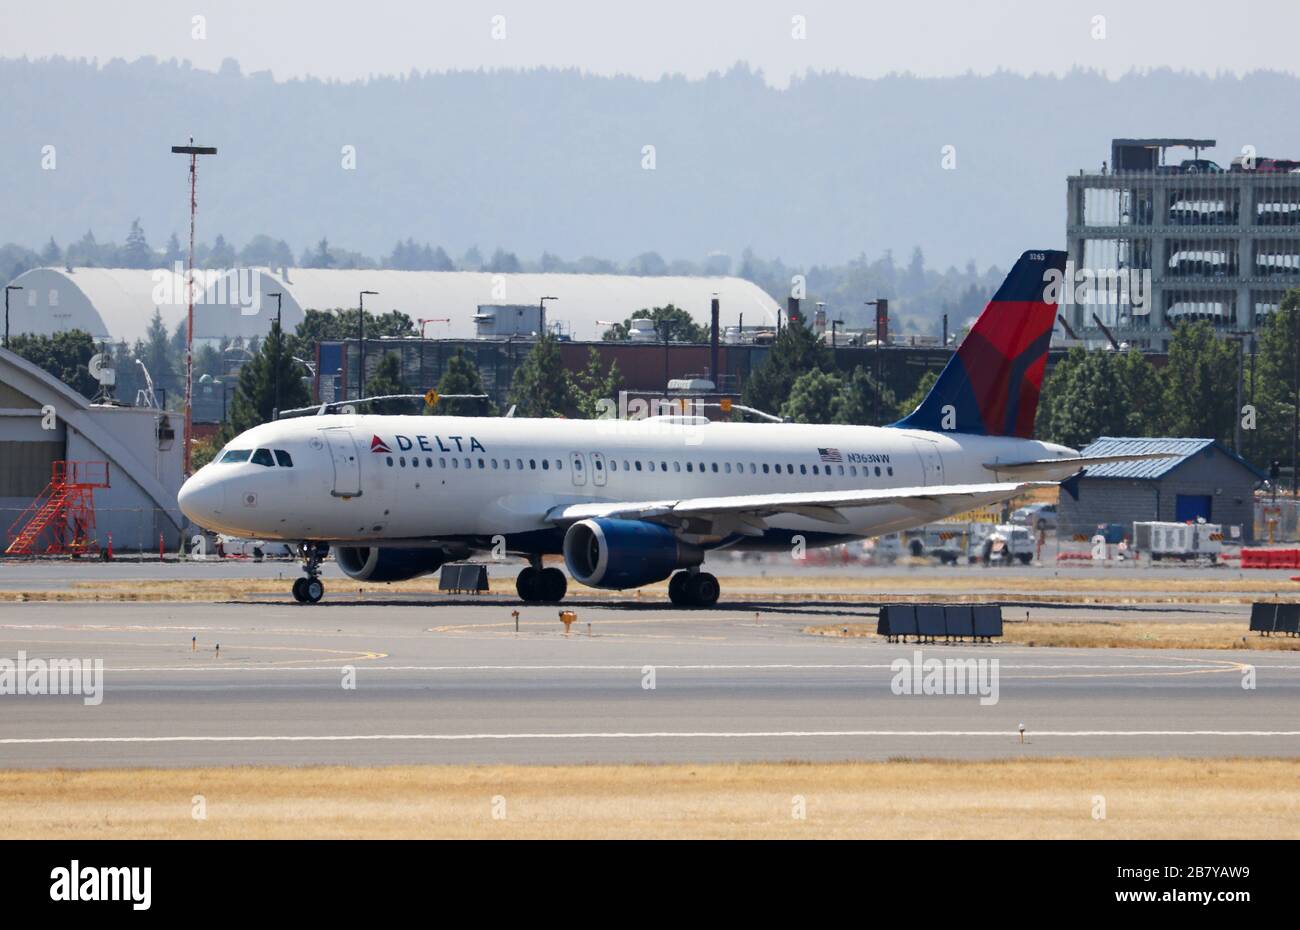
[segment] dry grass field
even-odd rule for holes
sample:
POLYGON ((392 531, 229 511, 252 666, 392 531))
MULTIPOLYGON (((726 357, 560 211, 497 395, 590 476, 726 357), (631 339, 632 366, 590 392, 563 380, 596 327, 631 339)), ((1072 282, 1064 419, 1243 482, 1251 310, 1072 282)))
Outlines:
POLYGON ((981 763, 918 761, 872 763, 627 766, 546 766, 258 767, 161 770, 17 771, 0 772, 0 835, 9 838, 357 838, 475 837, 492 838, 616 837, 637 838, 936 838, 940 837, 1079 838, 1300 838, 1300 768, 1293 760, 1065 759, 981 763), (206 819, 192 816, 202 795, 206 819))

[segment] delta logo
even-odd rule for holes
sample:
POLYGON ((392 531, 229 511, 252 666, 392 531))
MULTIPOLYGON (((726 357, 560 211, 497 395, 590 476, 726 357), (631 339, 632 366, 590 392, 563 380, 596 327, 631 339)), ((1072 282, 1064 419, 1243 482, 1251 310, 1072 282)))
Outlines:
POLYGON ((387 445, 380 437, 374 434, 370 445, 372 453, 383 454, 387 454, 391 453, 391 449, 387 445))

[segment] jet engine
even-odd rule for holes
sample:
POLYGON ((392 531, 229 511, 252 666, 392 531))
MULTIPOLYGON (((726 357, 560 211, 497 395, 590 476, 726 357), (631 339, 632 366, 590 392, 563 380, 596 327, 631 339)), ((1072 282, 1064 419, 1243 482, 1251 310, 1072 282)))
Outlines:
POLYGON ((576 521, 567 531, 562 544, 566 567, 575 579, 588 586, 611 589, 633 588, 663 580, 676 570, 701 564, 704 551, 697 546, 679 541, 668 527, 643 521, 605 518, 576 521))
POLYGON ((437 571, 445 560, 445 554, 440 548, 392 548, 341 546, 334 549, 336 562, 345 574, 356 580, 379 582, 403 581, 437 571))

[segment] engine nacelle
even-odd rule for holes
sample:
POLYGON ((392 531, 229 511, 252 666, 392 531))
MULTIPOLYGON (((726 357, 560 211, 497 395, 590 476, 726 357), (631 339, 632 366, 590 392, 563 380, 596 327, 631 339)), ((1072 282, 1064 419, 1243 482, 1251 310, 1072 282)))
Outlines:
POLYGON ((403 581, 437 571, 444 562, 444 553, 438 548, 390 548, 341 546, 334 549, 336 561, 342 571, 351 578, 364 581, 383 582, 403 581))
POLYGON ((621 589, 636 587, 660 581, 670 576, 675 570, 700 564, 703 559, 703 550, 696 546, 679 541, 669 528, 644 521, 602 518, 577 521, 566 532, 563 545, 565 563, 571 575, 582 584, 598 588, 621 589))

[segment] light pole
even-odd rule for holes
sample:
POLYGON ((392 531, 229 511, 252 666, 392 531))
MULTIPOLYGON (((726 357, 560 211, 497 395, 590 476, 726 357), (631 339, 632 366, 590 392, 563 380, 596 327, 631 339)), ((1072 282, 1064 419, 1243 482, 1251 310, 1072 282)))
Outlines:
POLYGON ((835 320, 831 321, 832 349, 837 348, 837 342, 836 335, 838 327, 844 325, 844 321, 842 320, 835 320))
POLYGON ((185 396, 184 401, 183 466, 185 475, 191 474, 193 367, 193 315, 194 295, 193 269, 195 245, 197 158, 201 155, 217 155, 217 148, 209 146, 195 146, 191 136, 188 145, 172 146, 170 151, 175 154, 190 155, 190 231, 187 276, 186 280, 187 300, 187 322, 185 396))
POLYGON ((359 321, 358 335, 359 347, 358 392, 357 397, 358 401, 363 397, 364 385, 365 363, 364 328, 365 313, 364 308, 364 296, 370 295, 377 296, 379 292, 364 290, 359 293, 359 321))
POLYGON ((539 301, 539 338, 545 338, 546 334, 546 328, 545 315, 546 313, 545 302, 549 300, 553 301, 559 299, 552 296, 542 296, 539 301))
POLYGON ((881 298, 880 299, 864 301, 864 305, 874 307, 876 315, 876 334, 874 355, 876 380, 875 391, 875 425, 880 425, 881 417, 881 402, 882 382, 881 359, 881 345, 883 336, 881 322, 882 312, 888 306, 887 299, 881 298))
POLYGON ((8 348, 10 331, 9 320, 9 295, 11 291, 20 291, 24 289, 22 286, 10 285, 6 285, 4 302, 5 306, 5 321, 4 344, 5 348, 8 348))
POLYGON ((277 302, 277 313, 274 333, 276 337, 276 343, 273 364, 273 390, 274 398, 273 405, 272 420, 278 420, 280 396, 279 373, 283 338, 281 316, 282 293, 268 293, 266 296, 275 298, 277 302))

